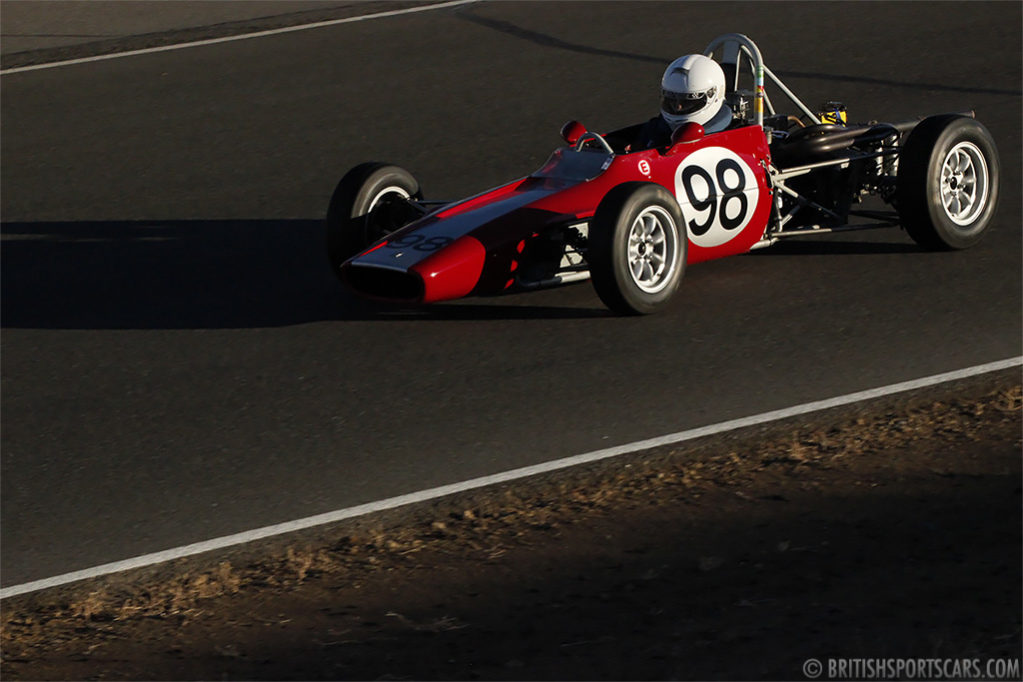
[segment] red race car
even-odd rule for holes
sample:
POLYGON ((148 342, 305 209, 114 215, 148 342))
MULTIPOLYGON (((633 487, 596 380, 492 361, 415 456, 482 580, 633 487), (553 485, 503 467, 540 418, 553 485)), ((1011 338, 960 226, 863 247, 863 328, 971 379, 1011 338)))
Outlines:
POLYGON ((897 123, 847 124, 844 106, 831 102, 818 111, 809 109, 765 66, 756 44, 742 34, 724 34, 710 43, 703 55, 722 54, 718 63, 726 78, 721 109, 732 114, 723 129, 712 133, 696 122, 681 123, 662 144, 646 147, 635 143, 648 123, 598 135, 572 120, 561 130, 567 146, 556 149, 539 171, 460 202, 424 201, 415 177, 395 165, 364 163, 347 173, 334 191, 327 217, 327 249, 333 271, 355 292, 378 299, 418 304, 529 289, 588 279, 609 309, 624 314, 651 314, 667 305, 679 286, 686 264, 747 252, 789 237, 877 227, 901 226, 924 248, 962 249, 976 243, 988 227, 997 205, 999 162, 990 132, 968 112, 897 123), (765 76, 796 107, 792 113, 777 113, 765 89, 765 76), (858 206, 869 196, 881 200, 874 211, 858 206))

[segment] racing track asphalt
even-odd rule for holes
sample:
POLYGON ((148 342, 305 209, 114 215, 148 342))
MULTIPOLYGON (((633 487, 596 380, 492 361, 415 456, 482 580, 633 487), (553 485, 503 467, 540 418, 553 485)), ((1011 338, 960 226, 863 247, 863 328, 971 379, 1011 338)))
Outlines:
POLYGON ((748 4, 501 3, 466 7, 2 77, 2 539, 2 585, 7 586, 196 541, 640 439, 1019 355, 1021 342, 1020 4, 748 4), (757 41, 772 69, 812 105, 831 98, 846 102, 852 119, 898 119, 973 108, 996 137, 1002 161, 1002 204, 989 238, 966 253, 922 253, 899 231, 861 232, 691 267, 671 310, 651 318, 625 319, 608 316, 588 284, 502 298, 469 300, 422 310, 380 309, 341 291, 324 264, 320 220, 335 182, 348 167, 369 159, 394 161, 415 171, 430 198, 459 198, 524 174, 542 163, 569 117, 603 131, 653 116, 662 65, 728 31, 743 31, 757 41))

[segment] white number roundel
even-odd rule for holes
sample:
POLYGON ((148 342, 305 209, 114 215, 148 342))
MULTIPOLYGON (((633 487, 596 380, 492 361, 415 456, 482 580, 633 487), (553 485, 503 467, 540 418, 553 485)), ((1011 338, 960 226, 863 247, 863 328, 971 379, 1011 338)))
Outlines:
POLYGON ((685 158, 675 171, 675 194, 682 211, 690 240, 700 247, 714 247, 725 243, 736 237, 749 222, 758 204, 759 186, 752 170, 737 154, 723 147, 708 147, 692 153, 685 158))

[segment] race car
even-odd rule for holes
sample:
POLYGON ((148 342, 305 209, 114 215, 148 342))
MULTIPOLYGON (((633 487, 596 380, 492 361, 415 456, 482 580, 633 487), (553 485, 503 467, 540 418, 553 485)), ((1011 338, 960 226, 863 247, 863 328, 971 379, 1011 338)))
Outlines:
POLYGON ((998 200, 999 160, 990 132, 967 111, 893 123, 848 123, 844 106, 833 102, 812 111, 765 65, 756 44, 744 35, 731 33, 715 38, 703 53, 718 60, 727 77, 725 99, 733 117, 726 129, 708 134, 699 123, 678 126, 665 146, 633 150, 631 144, 643 123, 600 135, 571 120, 560 130, 566 145, 555 150, 541 168, 525 177, 457 202, 424 200, 417 180, 403 168, 381 163, 360 164, 343 176, 332 196, 326 220, 327 252, 333 271, 355 292, 375 299, 408 303, 431 303, 464 297, 526 290, 590 279, 600 299, 614 312, 629 315, 654 313, 667 306, 679 287, 686 265, 767 247, 783 239, 867 228, 900 226, 926 249, 961 249, 976 244, 990 225, 998 200), (779 114, 765 89, 767 78, 796 108, 779 114), (861 207, 870 198, 879 208, 861 207))

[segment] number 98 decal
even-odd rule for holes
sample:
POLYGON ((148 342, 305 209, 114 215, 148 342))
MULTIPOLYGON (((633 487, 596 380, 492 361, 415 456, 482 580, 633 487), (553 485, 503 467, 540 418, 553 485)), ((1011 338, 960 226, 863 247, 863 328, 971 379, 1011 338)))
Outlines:
POLYGON ((439 236, 435 236, 427 238, 421 234, 409 234, 389 241, 384 245, 388 248, 393 249, 400 249, 411 248, 417 251, 430 252, 438 250, 448 245, 454 241, 452 237, 439 236))
POLYGON ((686 157, 675 171, 675 193, 683 214, 690 240, 700 247, 713 247, 726 243, 741 233, 752 217, 758 203, 760 189, 753 171, 736 153, 721 147, 709 147, 694 152, 686 157))

